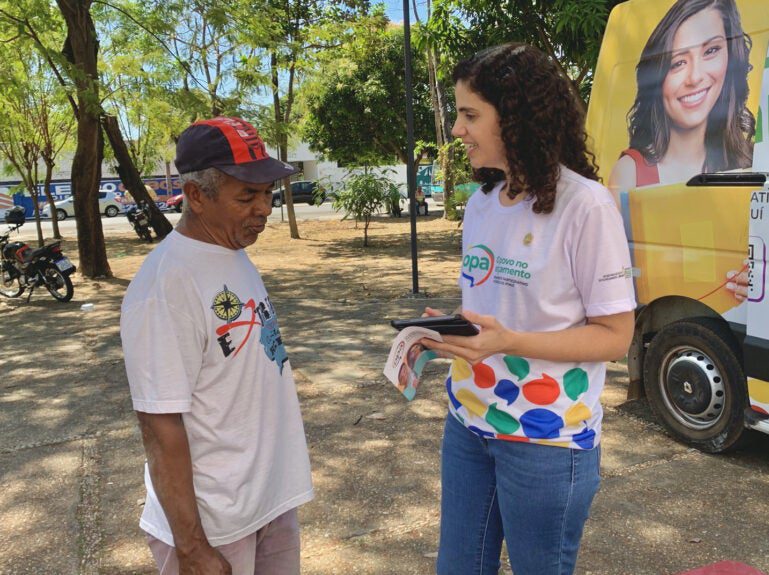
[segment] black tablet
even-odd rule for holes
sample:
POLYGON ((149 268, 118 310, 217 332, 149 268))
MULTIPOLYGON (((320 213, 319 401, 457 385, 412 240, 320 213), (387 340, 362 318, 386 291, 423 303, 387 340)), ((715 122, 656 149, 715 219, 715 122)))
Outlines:
POLYGON ((424 317, 409 319, 398 319, 390 321, 393 328, 400 330, 412 326, 421 327, 433 330, 444 335, 449 335, 472 336, 477 335, 479 331, 474 324, 459 314, 442 316, 424 317))

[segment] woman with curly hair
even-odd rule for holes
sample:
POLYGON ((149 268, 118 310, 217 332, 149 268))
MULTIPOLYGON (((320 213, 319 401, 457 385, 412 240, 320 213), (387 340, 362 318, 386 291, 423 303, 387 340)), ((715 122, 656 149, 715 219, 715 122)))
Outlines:
POLYGON ((628 116, 629 132, 629 148, 623 151, 610 176, 609 185, 615 192, 648 185, 682 182, 702 172, 715 172, 751 167, 755 118, 747 108, 750 39, 743 31, 738 10, 733 0, 678 0, 661 20, 649 38, 636 68, 638 92, 628 116))
MULTIPOLYGON (((583 114, 571 84, 548 55, 526 44, 506 44, 477 53, 455 67, 457 118, 451 133, 462 140, 482 189, 468 200, 463 227, 462 313, 481 330, 473 337, 444 336, 442 343, 424 338, 422 344, 454 359, 446 384, 450 402, 443 438, 441 524, 437 571, 440 575, 497 574, 503 539, 506 543, 515 575, 562 575, 573 572, 584 523, 599 482, 600 441, 602 410, 598 400, 605 380, 605 361, 625 355, 633 332, 634 299, 628 250, 620 215, 608 190, 597 182, 596 168, 587 150, 583 114)), ((427 316, 443 313, 427 307, 427 316)))

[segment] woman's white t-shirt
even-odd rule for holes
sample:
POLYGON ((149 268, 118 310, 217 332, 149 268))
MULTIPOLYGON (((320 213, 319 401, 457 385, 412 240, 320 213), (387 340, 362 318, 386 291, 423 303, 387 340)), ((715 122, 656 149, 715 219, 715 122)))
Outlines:
MULTIPOLYGON (((553 211, 549 214, 534 214, 530 197, 510 207, 500 203, 501 183, 487 194, 477 191, 468 202, 464 220, 462 266, 459 282, 462 292, 463 308, 494 317, 508 329, 524 332, 543 332, 563 330, 584 325, 588 317, 597 317, 635 310, 635 302, 629 253, 621 217, 607 188, 562 166, 553 211)), ((473 366, 458 358, 454 360, 447 383, 451 413, 479 436, 543 443, 588 450, 599 443, 602 413, 599 399, 605 380, 605 362, 557 362, 499 354, 473 366)))

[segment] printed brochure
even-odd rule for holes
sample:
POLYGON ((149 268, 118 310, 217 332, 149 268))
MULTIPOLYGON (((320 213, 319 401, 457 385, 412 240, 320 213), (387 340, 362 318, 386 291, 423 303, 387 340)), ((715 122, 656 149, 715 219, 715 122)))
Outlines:
POLYGON ((419 385, 420 377, 426 363, 431 360, 439 357, 437 352, 424 347, 420 342, 424 337, 438 341, 443 341, 441 335, 433 330, 417 327, 407 327, 400 331, 394 339, 383 373, 409 401, 413 399, 419 385))

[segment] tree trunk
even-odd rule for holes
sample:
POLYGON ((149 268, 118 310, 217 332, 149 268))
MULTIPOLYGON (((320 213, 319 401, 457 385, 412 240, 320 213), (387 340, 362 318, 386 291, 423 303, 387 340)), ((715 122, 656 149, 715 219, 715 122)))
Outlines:
POLYGON ((54 239, 58 240, 62 239, 59 228, 57 215, 53 196, 50 191, 50 185, 52 178, 54 164, 47 159, 45 159, 46 169, 44 185, 44 193, 47 199, 48 205, 50 210, 53 236, 54 239))
POLYGON ((451 134, 452 129, 451 116, 448 106, 448 98, 444 84, 440 80, 436 78, 436 91, 441 124, 445 143, 451 142, 454 138, 451 134))
MULTIPOLYGON (((276 130, 278 137, 278 149, 279 159, 284 162, 287 162, 288 150, 288 137, 285 130, 279 91, 279 80, 277 59, 277 55, 274 50, 271 54, 271 66, 273 101, 273 107, 276 130)), ((293 239, 300 239, 295 214, 290 182, 290 178, 284 178, 282 182, 284 190, 284 195, 290 230, 290 237, 293 239)))
POLYGON ((7 159, 15 169, 22 179, 23 186, 29 194, 32 200, 37 232, 38 246, 42 247, 44 243, 37 202, 37 192, 36 188, 37 174, 37 160, 38 150, 34 144, 27 142, 21 142, 16 146, 4 146, 3 149, 7 159))
POLYGON ((163 238, 172 231, 173 227, 162 212, 158 208, 156 202, 149 196, 139 173, 131 157, 124 140, 116 117, 105 114, 102 117, 102 125, 109 141, 117 162, 117 168, 118 174, 124 186, 130 193, 136 202, 144 201, 149 206, 150 214, 150 222, 158 238, 163 238))
MULTIPOLYGON (((291 181, 289 176, 281 180, 284 188, 284 195, 290 230, 290 237, 293 239, 300 239, 295 213, 292 193, 291 188, 291 181)), ((281 134, 281 142, 279 146, 279 159, 285 163, 288 163, 287 156, 287 136, 281 134)))
POLYGON ((441 148, 445 142, 440 106, 437 91, 437 76, 435 66, 435 62, 432 49, 428 48, 427 52, 427 56, 429 83, 431 99, 433 107, 434 115, 436 142, 437 147, 441 148))
POLYGON ((101 176, 101 164, 103 157, 103 140, 101 135, 98 87, 98 66, 97 62, 98 42, 95 26, 90 14, 91 0, 56 0, 67 27, 67 36, 62 53, 71 64, 70 76, 76 86, 78 111, 77 144, 72 165, 72 195, 75 209, 78 239, 79 269, 84 276, 94 278, 112 276, 107 256, 98 202, 98 193, 101 176))
POLYGON ((42 247, 44 242, 40 219, 39 208, 37 201, 36 176, 36 168, 34 164, 30 159, 28 154, 25 150, 24 172, 20 171, 18 166, 15 166, 21 175, 24 187, 32 199, 34 219, 35 219, 38 247, 42 247))
POLYGON ((444 218, 451 221, 456 221, 458 218, 456 211, 456 207, 453 202, 455 178, 454 169, 454 156, 455 152, 453 144, 448 144, 445 155, 443 159, 443 163, 442 170, 444 174, 444 218))
POLYGON ((34 165, 30 188, 29 191, 33 201, 33 208, 38 239, 38 247, 44 247, 44 239, 40 216, 40 209, 38 199, 39 196, 37 187, 38 177, 38 173, 37 160, 34 165))
POLYGON ((173 188, 171 174, 171 166, 169 161, 165 161, 165 172, 166 188, 166 192, 167 196, 171 196, 173 193, 173 188))

